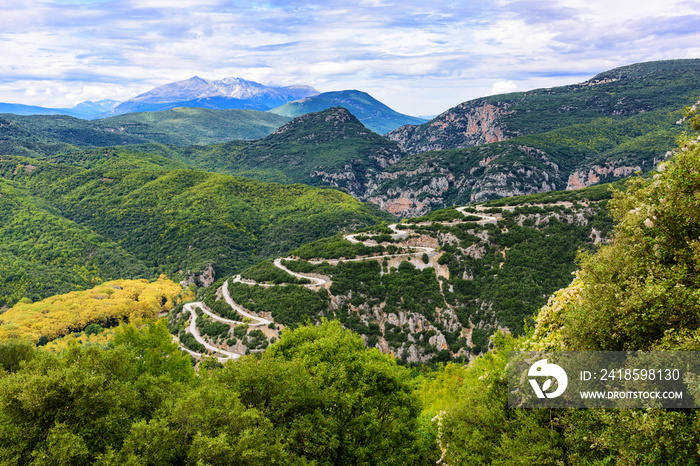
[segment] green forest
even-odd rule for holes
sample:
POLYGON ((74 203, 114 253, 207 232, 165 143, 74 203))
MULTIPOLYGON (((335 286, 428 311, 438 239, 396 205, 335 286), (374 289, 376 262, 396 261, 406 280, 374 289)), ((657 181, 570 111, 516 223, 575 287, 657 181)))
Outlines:
MULTIPOLYGON (((408 151, 364 127, 348 110, 336 107, 293 120, 257 112, 183 109, 88 122, 64 116, 28 117, 0 115, 0 465, 64 465, 490 465, 615 466, 700 464, 700 419, 696 409, 521 409, 508 407, 509 352, 622 351, 700 352, 700 109, 679 110, 697 90, 698 59, 634 65, 602 74, 585 83, 482 99, 456 107, 458 113, 484 103, 509 105, 502 122, 509 140, 476 147, 418 153, 421 137, 439 137, 428 124, 413 128, 416 146, 408 151), (397 218, 377 206, 392 197, 424 214, 414 218, 397 218), (564 191, 575 170, 617 182, 564 191), (237 141, 256 130, 257 141, 237 141), (523 196, 501 197, 507 192, 531 192, 523 196)), ((684 378, 690 398, 700 399, 697 377, 684 378)), ((437 142, 458 144, 456 132, 437 142)))
POLYGON ((205 269, 222 276, 238 272, 266 258, 283 254, 312 240, 373 224, 392 217, 370 204, 364 204, 336 190, 313 188, 303 185, 277 185, 226 175, 203 172, 155 155, 144 157, 124 149, 97 149, 44 161, 13 156, 1 156, 0 161, 0 228, 3 238, 0 259, 0 306, 11 305, 23 298, 35 300, 67 291, 84 289, 109 279, 158 277, 162 273, 177 280, 193 277, 197 281, 205 269))
MULTIPOLYGON (((164 321, 121 326, 109 346, 71 346, 61 358, 20 339, 0 340, 0 458, 7 464, 433 464, 437 461, 450 464, 688 465, 700 463, 700 421, 695 410, 633 409, 512 409, 507 406, 506 354, 513 350, 699 350, 698 241, 700 222, 697 192, 700 188, 700 145, 693 141, 649 178, 634 178, 607 203, 616 224, 612 241, 581 257, 573 283, 553 295, 520 336, 501 331, 492 338, 493 348, 467 365, 450 364, 407 369, 391 356, 366 347, 362 337, 331 320, 287 330, 265 351, 219 367, 215 362, 200 362, 198 375, 171 339, 164 321)), ((380 264, 375 261, 351 265, 372 268, 380 264)), ((418 278, 416 272, 407 268, 400 272, 418 278)))

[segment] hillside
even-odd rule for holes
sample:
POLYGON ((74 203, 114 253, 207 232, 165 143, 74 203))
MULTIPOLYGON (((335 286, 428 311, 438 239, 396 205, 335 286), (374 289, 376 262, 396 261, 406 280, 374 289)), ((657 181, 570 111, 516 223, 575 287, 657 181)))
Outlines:
POLYGON ((552 190, 574 189, 623 178, 637 171, 648 172, 674 147, 676 139, 687 128, 676 123, 682 118, 684 108, 695 103, 700 96, 700 60, 676 60, 636 64, 603 73, 581 84, 490 97, 463 103, 421 126, 401 128, 387 135, 412 154, 386 170, 370 184, 365 197, 395 215, 414 216, 444 206, 552 190))
MULTIPOLYGON (((509 399, 527 372, 514 373, 513 356, 556 358, 565 351, 642 351, 642 359, 614 367, 622 374, 608 380, 610 388, 631 387, 630 394, 656 390, 659 359, 673 354, 690 356, 677 372, 684 402, 698 404, 698 368, 692 352, 699 350, 698 247, 699 218, 700 148, 694 140, 652 177, 635 179, 604 208, 607 196, 602 187, 500 200, 488 206, 444 210, 393 228, 379 227, 300 248, 283 266, 310 269, 297 274, 266 262, 203 292, 197 303, 181 303, 170 312, 171 335, 162 321, 118 326, 108 345, 105 339, 70 345, 58 356, 18 339, 0 339, 0 432, 2 461, 29 464, 38 458, 58 464, 195 463, 300 464, 570 464, 576 466, 621 464, 684 465, 700 462, 698 409, 677 409, 658 397, 634 409, 618 395, 611 409, 513 408, 509 399), (517 336, 502 330, 487 341, 481 322, 493 314, 496 301, 475 303, 470 336, 450 332, 455 322, 435 291, 449 298, 472 288, 470 276, 435 280, 434 260, 441 251, 451 275, 454 262, 465 272, 474 271, 476 249, 497 238, 502 249, 489 250, 487 286, 505 274, 509 257, 541 231, 548 239, 583 238, 565 227, 581 228, 597 205, 599 214, 610 208, 616 222, 614 240, 583 256, 571 285, 554 293, 540 310, 532 327, 517 336), (284 330, 265 315, 250 317, 229 307, 229 324, 206 308, 227 310, 231 285, 252 297, 244 303, 251 307, 267 298, 272 316, 299 328, 284 330), (413 347, 419 360, 446 346, 431 358, 434 363, 449 360, 453 347, 463 353, 491 348, 466 364, 428 364, 409 370, 367 342, 402 357, 413 347), (353 261, 312 262, 303 258, 380 253, 369 241, 415 250, 395 253, 421 257, 400 262, 395 269, 380 256, 353 261), (338 320, 299 326, 297 309, 314 310, 294 303, 314 300, 318 304, 342 302, 339 311, 329 305, 322 312, 338 320), (222 365, 214 357, 198 361, 199 378, 191 364, 202 353, 181 351, 172 336, 183 342, 236 362, 222 365), (281 272, 310 281, 302 287, 278 280, 281 272), (443 248, 417 245, 429 232, 435 233, 443 248), (419 232, 419 238, 409 238, 400 226, 419 232), (642 384, 627 385, 637 372, 642 384), (341 319, 363 337, 340 326, 341 319)), ((15 318, 33 313, 39 322, 20 320, 22 326, 2 322, 2 333, 41 329, 62 304, 113 300, 133 304, 147 314, 176 303, 178 297, 158 284, 143 293, 115 281, 84 294, 17 306, 9 315, 15 318)), ((544 252, 530 255, 518 282, 501 283, 500 293, 523 284, 514 304, 538 297, 544 267, 562 265, 544 252)), ((101 331, 89 325, 81 336, 101 331)))
MULTIPOLYGON (((93 286, 100 281, 126 277, 139 278, 153 275, 150 268, 114 241, 64 217, 46 201, 36 197, 19 183, 0 178, 0 268, 0 308, 26 297, 33 300, 58 294, 77 289, 85 289, 93 286)), ((26 171, 35 169, 36 165, 22 164, 19 160, 11 161, 1 160, 0 165, 5 169, 26 171)))
POLYGON ((373 98, 367 93, 355 90, 327 92, 293 101, 271 110, 269 112, 293 118, 310 113, 319 112, 334 107, 342 107, 347 109, 369 129, 379 134, 384 134, 396 129, 401 126, 409 124, 416 125, 424 123, 422 119, 399 113, 373 98))
MULTIPOLYGON (((282 327, 296 327, 308 321, 317 322, 323 317, 339 320, 346 327, 361 335, 367 345, 395 355, 403 362, 445 361, 454 358, 465 360, 488 349, 490 336, 500 328, 507 328, 516 334, 522 334, 524 324, 546 301, 546 296, 570 283, 577 249, 594 250, 612 233, 612 222, 606 206, 611 193, 606 185, 584 190, 507 199, 498 204, 437 211, 428 216, 391 226, 372 227, 350 235, 340 235, 308 244, 275 261, 269 260, 247 269, 239 276, 219 280, 201 298, 214 313, 196 325, 207 344, 240 354, 265 348, 282 327), (231 328, 229 320, 214 333, 207 329, 219 316, 241 321, 240 312, 275 322, 255 338, 231 328)), ((172 333, 181 334, 190 312, 180 306, 171 316, 172 333)))
POLYGON ((361 199, 365 193, 366 185, 386 168, 400 159, 404 154, 396 144, 369 130, 345 108, 335 107, 330 109, 297 117, 268 136, 259 140, 250 142, 234 142, 203 147, 175 148, 143 148, 142 150, 158 151, 164 156, 190 164, 201 169, 292 183, 302 183, 314 186, 328 186, 340 188, 361 199))
POLYGON ((1 158, 3 222, 3 268, 9 272, 3 275, 0 305, 12 304, 24 296, 33 300, 115 278, 156 277, 162 272, 173 278, 209 283, 218 275, 233 273, 261 260, 293 249, 306 242, 387 219, 388 215, 339 191, 313 188, 300 185, 280 185, 193 170, 182 164, 154 155, 146 157, 123 150, 103 149, 63 155, 48 161, 5 156, 1 158))
POLYGON ((544 133, 571 126, 591 123, 600 118, 612 118, 619 121, 648 112, 674 112, 692 104, 700 98, 700 59, 690 60, 676 60, 641 63, 614 69, 600 74, 585 82, 566 86, 493 96, 465 102, 443 113, 425 124, 400 128, 386 136, 398 143, 411 154, 428 151, 457 149, 501 141, 518 136, 544 133))
POLYGON ((38 302, 21 302, 4 311, 0 320, 0 340, 27 339, 38 345, 42 345, 75 332, 80 332, 90 325, 104 328, 117 326, 121 322, 143 319, 155 320, 159 313, 168 311, 181 301, 182 290, 181 286, 161 276, 158 280, 116 280, 103 283, 87 290, 54 295, 38 302))
POLYGON ((675 124, 683 115, 681 110, 672 112, 648 112, 623 120, 601 119, 589 124, 581 124, 534 135, 516 137, 508 140, 465 149, 428 152, 407 156, 378 175, 369 185, 364 199, 372 201, 391 213, 400 216, 417 216, 440 207, 532 193, 580 188, 621 179, 638 171, 647 172, 665 158, 687 126, 675 124))
POLYGON ((212 144, 235 140, 247 140, 258 139, 268 135, 287 122, 288 118, 254 110, 212 110, 200 108, 176 108, 178 109, 147 113, 135 113, 90 121, 66 116, 20 116, 8 114, 1 116, 6 120, 11 121, 25 132, 24 138, 30 137, 45 143, 60 143, 81 146, 110 146, 152 143, 169 144, 185 146, 197 144, 212 144))

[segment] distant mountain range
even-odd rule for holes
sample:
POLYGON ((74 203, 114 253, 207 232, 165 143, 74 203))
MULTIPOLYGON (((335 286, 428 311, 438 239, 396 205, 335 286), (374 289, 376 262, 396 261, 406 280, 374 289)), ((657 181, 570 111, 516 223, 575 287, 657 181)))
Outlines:
MULTIPOLYGON (((312 87, 304 85, 273 87, 235 77, 218 80, 209 80, 196 77, 160 86, 121 103, 113 100, 89 101, 81 103, 70 109, 62 108, 49 108, 16 104, 0 103, 0 112, 18 115, 69 115, 77 118, 93 120, 134 113, 157 112, 185 107, 218 110, 249 110, 266 111, 291 118, 340 106, 346 108, 371 130, 382 135, 405 125, 420 125, 428 120, 398 113, 363 91, 351 90, 320 93, 312 87)), ((252 138, 248 136, 233 135, 212 142, 252 138)))
POLYGON ((0 113, 9 113, 17 115, 68 115, 78 118, 91 119, 110 111, 120 102, 112 100, 101 100, 96 102, 88 101, 79 104, 72 108, 50 108, 20 104, 6 103, 0 103, 0 113))

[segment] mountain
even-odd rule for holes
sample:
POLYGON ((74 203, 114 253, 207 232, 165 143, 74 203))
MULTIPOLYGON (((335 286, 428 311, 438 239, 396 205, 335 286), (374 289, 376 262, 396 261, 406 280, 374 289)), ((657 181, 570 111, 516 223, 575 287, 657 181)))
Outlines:
POLYGON ((117 106, 121 102, 109 99, 103 99, 105 100, 94 101, 85 101, 73 107, 70 114, 79 118, 90 119, 98 118, 102 115, 109 112, 117 106))
POLYGON ((68 115, 79 118, 91 119, 96 117, 109 111, 116 106, 120 102, 112 100, 102 100, 96 102, 88 101, 81 103, 70 109, 66 108, 50 108, 20 104, 0 103, 0 113, 6 113, 18 115, 68 115))
POLYGON ((310 241, 392 218, 371 204, 363 204, 341 191, 297 185, 283 185, 194 170, 186 165, 154 155, 138 154, 117 148, 91 148, 71 153, 53 154, 49 161, 5 155, 0 156, 0 233, 3 239, 0 251, 0 306, 11 304, 24 297, 34 300, 54 294, 87 287, 114 278, 154 278, 162 274, 207 285, 212 277, 234 273, 265 258, 282 254, 310 241))
POLYGON ((423 119, 402 114, 397 112, 375 99, 367 93, 355 90, 348 90, 344 91, 328 92, 290 102, 269 111, 270 112, 290 117, 295 117, 314 112, 322 111, 332 107, 344 107, 360 120, 367 127, 378 134, 384 134, 406 124, 418 125, 424 123, 423 119))
POLYGON ((8 103, 0 103, 0 113, 9 113, 19 115, 73 115, 72 110, 68 109, 50 108, 20 104, 8 103))
POLYGON ((356 197, 363 198, 367 183, 372 180, 387 167, 401 159, 405 155, 395 143, 369 130, 352 114, 344 108, 336 107, 322 111, 308 114, 295 118, 264 138, 249 142, 242 141, 203 147, 177 148, 144 148, 139 150, 155 151, 166 157, 190 164, 201 169, 292 183, 302 183, 314 186, 328 186, 342 188, 356 197))
POLYGON ((318 94, 316 90, 308 86, 301 85, 281 87, 269 87, 259 83, 238 78, 227 78, 220 80, 209 80, 196 77, 160 86, 119 104, 107 116, 121 115, 125 113, 164 110, 179 107, 202 107, 214 109, 243 109, 266 110, 277 107, 287 102, 318 94))
POLYGON ((666 156, 685 127, 676 123, 683 117, 683 108, 695 103, 700 92, 700 60, 674 60, 636 64, 608 71, 580 84, 490 97, 466 102, 419 126, 405 126, 386 135, 412 154, 385 170, 368 185, 366 197, 395 215, 410 216, 420 215, 438 207, 551 190, 574 189, 623 178, 637 171, 647 172, 666 156))
POLYGON ((412 154, 428 151, 457 149, 502 141, 518 136, 543 133, 580 124, 588 124, 600 118, 610 118, 621 120, 645 113, 663 111, 670 112, 679 110, 695 102, 698 98, 700 59, 640 63, 614 69, 600 74, 585 82, 566 86, 492 96, 468 101, 448 110, 425 124, 405 126, 386 135, 412 154))
MULTIPOLYGON (((270 134, 290 119, 282 116, 253 110, 214 110, 184 107, 166 111, 133 113, 89 121, 67 116, 30 116, 4 115, 5 119, 33 134, 35 140, 50 143, 64 143, 82 146, 104 146, 153 143, 183 145, 204 144, 211 144, 240 139, 258 139, 270 134)), ((0 126, 0 134, 8 135, 9 127, 0 126)))

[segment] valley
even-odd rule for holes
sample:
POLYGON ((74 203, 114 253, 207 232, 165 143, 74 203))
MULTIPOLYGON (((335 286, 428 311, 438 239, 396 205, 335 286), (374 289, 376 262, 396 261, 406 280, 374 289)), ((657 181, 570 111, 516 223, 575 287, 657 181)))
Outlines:
MULTIPOLYGON (((377 132, 407 116, 385 109, 373 131, 366 122, 381 105, 359 90, 323 94, 305 87, 286 90, 311 94, 278 107, 290 116, 252 110, 197 108, 179 105, 242 105, 232 90, 256 87, 241 81, 215 82, 196 78, 134 98, 120 109, 178 105, 169 110, 135 113, 88 121, 61 115, 0 115, 0 462, 10 464, 297 464, 533 464, 570 465, 699 464, 700 418, 695 410, 652 404, 640 409, 521 409, 509 406, 509 353, 530 351, 540 360, 545 352, 698 352, 700 337, 700 158, 698 106, 700 83, 700 59, 634 64, 606 72, 578 84, 480 98, 457 105, 428 122, 415 121, 382 135, 377 132)), ((685 399, 698 402, 697 375, 688 368, 682 381, 685 399)), ((263 88, 258 104, 271 108, 282 97, 263 88)))
MULTIPOLYGON (((343 235, 321 247, 311 244, 286 257, 278 257, 213 285, 205 300, 195 303, 213 320, 227 325, 207 340, 206 348, 216 354, 219 349, 227 356, 262 350, 280 336, 279 331, 288 326, 293 328, 309 320, 317 322, 324 318, 338 319, 361 335, 367 345, 394 354, 399 360, 409 363, 470 358, 488 348, 488 337, 499 328, 519 329, 544 302, 536 299, 529 302, 523 297, 538 290, 543 297, 567 283, 567 262, 573 259, 565 254, 547 262, 547 270, 529 269, 533 284, 516 287, 511 280, 520 281, 526 276, 518 264, 525 249, 534 257, 545 252, 531 253, 541 232, 549 231, 549 244, 572 240, 571 233, 579 231, 578 247, 599 245, 610 233, 610 223, 592 220, 603 204, 594 191, 584 200, 541 199, 537 203, 524 198, 519 204, 497 207, 469 206, 434 212, 432 221, 419 219, 343 235), (480 269, 487 283, 493 279, 496 289, 507 288, 486 300, 489 293, 484 288, 470 289, 471 282, 478 279, 480 269), (257 338, 251 350, 246 346, 247 330, 257 328, 264 324, 268 325, 263 346, 257 338), (495 238, 514 234, 515 242, 495 238), (508 303, 519 299, 518 309, 510 309, 508 303), (212 313, 209 308, 223 310, 223 315, 212 313), (485 255, 487 249, 492 249, 492 258, 485 255), (230 315, 238 316, 239 320, 229 320, 230 315), (559 262, 564 268, 554 267, 559 262)), ((192 308, 179 306, 170 314, 171 332, 182 336, 186 328, 203 344, 192 308)))

